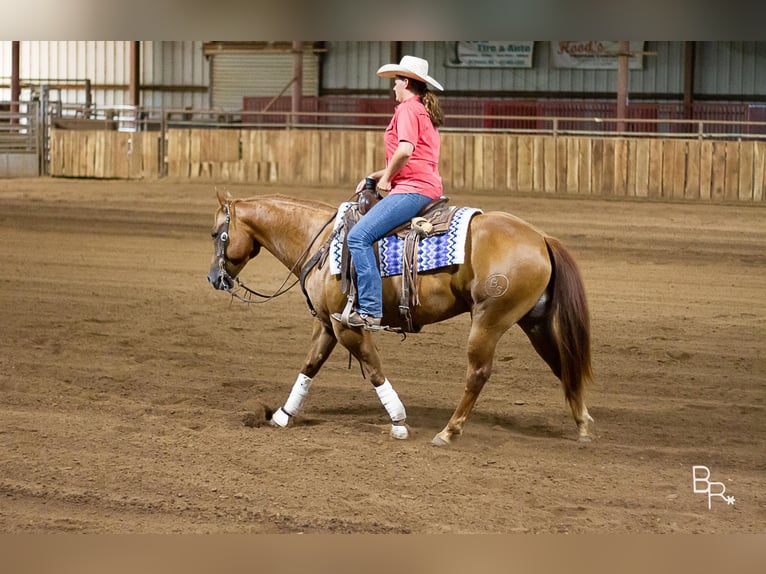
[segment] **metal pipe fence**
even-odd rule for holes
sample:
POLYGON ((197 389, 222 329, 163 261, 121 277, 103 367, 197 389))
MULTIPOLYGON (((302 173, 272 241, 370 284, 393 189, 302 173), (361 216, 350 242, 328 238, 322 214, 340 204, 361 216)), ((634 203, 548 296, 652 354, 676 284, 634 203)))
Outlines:
MULTIPOLYGON (((450 113, 458 106, 444 105, 445 123, 441 130, 446 132, 498 133, 620 137, 648 137, 714 139, 766 139, 766 112, 764 120, 726 119, 703 117, 688 119, 675 117, 667 111, 659 117, 637 117, 617 118, 606 114, 608 107, 590 108, 590 111, 598 111, 600 115, 534 115, 487 113, 477 110, 473 113, 450 113)), ((367 111, 352 109, 352 102, 331 107, 345 111, 325 111, 317 108, 297 112, 273 107, 266 111, 246 109, 232 111, 188 108, 176 109, 157 109, 126 106, 99 108, 64 105, 60 107, 60 119, 66 122, 67 118, 112 122, 104 128, 122 131, 162 131, 171 128, 248 129, 327 129, 366 130, 384 127, 389 122, 393 108, 392 100, 379 98, 374 106, 364 99, 355 106, 367 111), (386 107, 386 112, 368 110, 386 107)), ((724 108, 719 115, 724 117, 737 115, 724 108)), ((645 116, 636 105, 632 113, 645 116)), ((587 113, 588 108, 578 108, 578 112, 587 113)), ((489 106, 485 109, 499 111, 498 107, 489 106)), ((664 108, 656 107, 655 115, 664 108)), ((306 107, 312 107, 310 99, 306 107)))

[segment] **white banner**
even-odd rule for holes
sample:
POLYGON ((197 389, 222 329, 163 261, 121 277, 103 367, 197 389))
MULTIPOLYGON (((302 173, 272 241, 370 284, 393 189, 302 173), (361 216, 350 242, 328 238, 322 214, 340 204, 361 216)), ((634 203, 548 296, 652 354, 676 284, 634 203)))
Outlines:
POLYGON ((445 65, 449 67, 484 67, 507 68, 531 68, 534 42, 530 41, 462 41, 458 42, 447 42, 447 56, 445 65))
MULTIPOLYGON (((603 69, 618 69, 619 41, 551 41, 551 58, 553 66, 557 68, 603 69)), ((633 54, 629 59, 629 69, 643 69, 643 54, 637 53, 644 51, 644 41, 629 41, 629 52, 633 54)))

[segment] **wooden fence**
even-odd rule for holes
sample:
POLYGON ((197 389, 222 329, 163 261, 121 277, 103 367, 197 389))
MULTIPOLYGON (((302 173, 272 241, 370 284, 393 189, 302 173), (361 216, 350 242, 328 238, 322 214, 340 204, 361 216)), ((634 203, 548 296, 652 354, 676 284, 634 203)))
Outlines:
MULTIPOLYGON (((484 190, 719 201, 763 202, 766 198, 766 140, 673 139, 464 133, 442 133, 440 170, 446 191, 484 190)), ((54 176, 109 178, 155 178, 164 175, 176 179, 207 179, 212 181, 263 182, 296 185, 352 186, 367 173, 384 166, 383 132, 346 130, 168 129, 163 156, 159 132, 126 133, 52 130, 50 174, 54 176)))
POLYGON ((161 165, 159 132, 127 133, 110 130, 89 131, 62 129, 51 129, 49 174, 53 176, 87 178, 115 178, 130 179, 153 178, 158 177, 161 165))

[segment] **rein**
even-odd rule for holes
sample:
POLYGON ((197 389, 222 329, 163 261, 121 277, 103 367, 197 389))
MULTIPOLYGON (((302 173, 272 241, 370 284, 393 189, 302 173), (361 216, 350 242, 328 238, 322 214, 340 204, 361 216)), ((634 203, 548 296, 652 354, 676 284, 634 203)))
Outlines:
POLYGON ((232 277, 226 269, 227 260, 225 255, 226 245, 229 239, 229 229, 231 218, 229 203, 225 203, 222 208, 225 215, 225 223, 219 237, 216 253, 218 260, 218 268, 225 280, 224 285, 226 286, 224 290, 237 300, 249 304, 260 304, 265 303, 288 292, 299 282, 300 278, 296 279, 293 283, 286 287, 290 277, 296 270, 301 262, 307 255, 319 237, 329 224, 334 221, 337 211, 325 222, 298 258, 293 266, 289 269, 288 274, 279 287, 270 295, 263 294, 247 286, 238 277, 232 277), (245 296, 239 294, 234 287, 235 282, 238 288, 245 292, 245 296), (256 301, 251 298, 255 296, 264 299, 263 301, 256 301))

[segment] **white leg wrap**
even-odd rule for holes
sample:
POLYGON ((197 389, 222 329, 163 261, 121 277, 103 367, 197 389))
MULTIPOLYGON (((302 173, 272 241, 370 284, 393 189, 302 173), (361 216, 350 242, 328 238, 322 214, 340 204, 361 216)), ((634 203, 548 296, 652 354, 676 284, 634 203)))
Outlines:
POLYGON ((405 408, 398 396, 396 392, 393 388, 388 379, 386 379, 384 383, 378 387, 375 388, 378 397, 390 416, 393 422, 401 421, 407 418, 405 408))
POLYGON ((279 408, 273 414, 270 422, 272 426, 282 427, 283 428, 287 426, 291 417, 297 415, 302 408, 312 382, 313 380, 300 372, 286 401, 284 406, 279 408))
POLYGON ((312 379, 301 373, 299 373, 287 400, 281 410, 282 410, 289 416, 294 416, 298 414, 302 408, 306 397, 312 383, 312 379))

